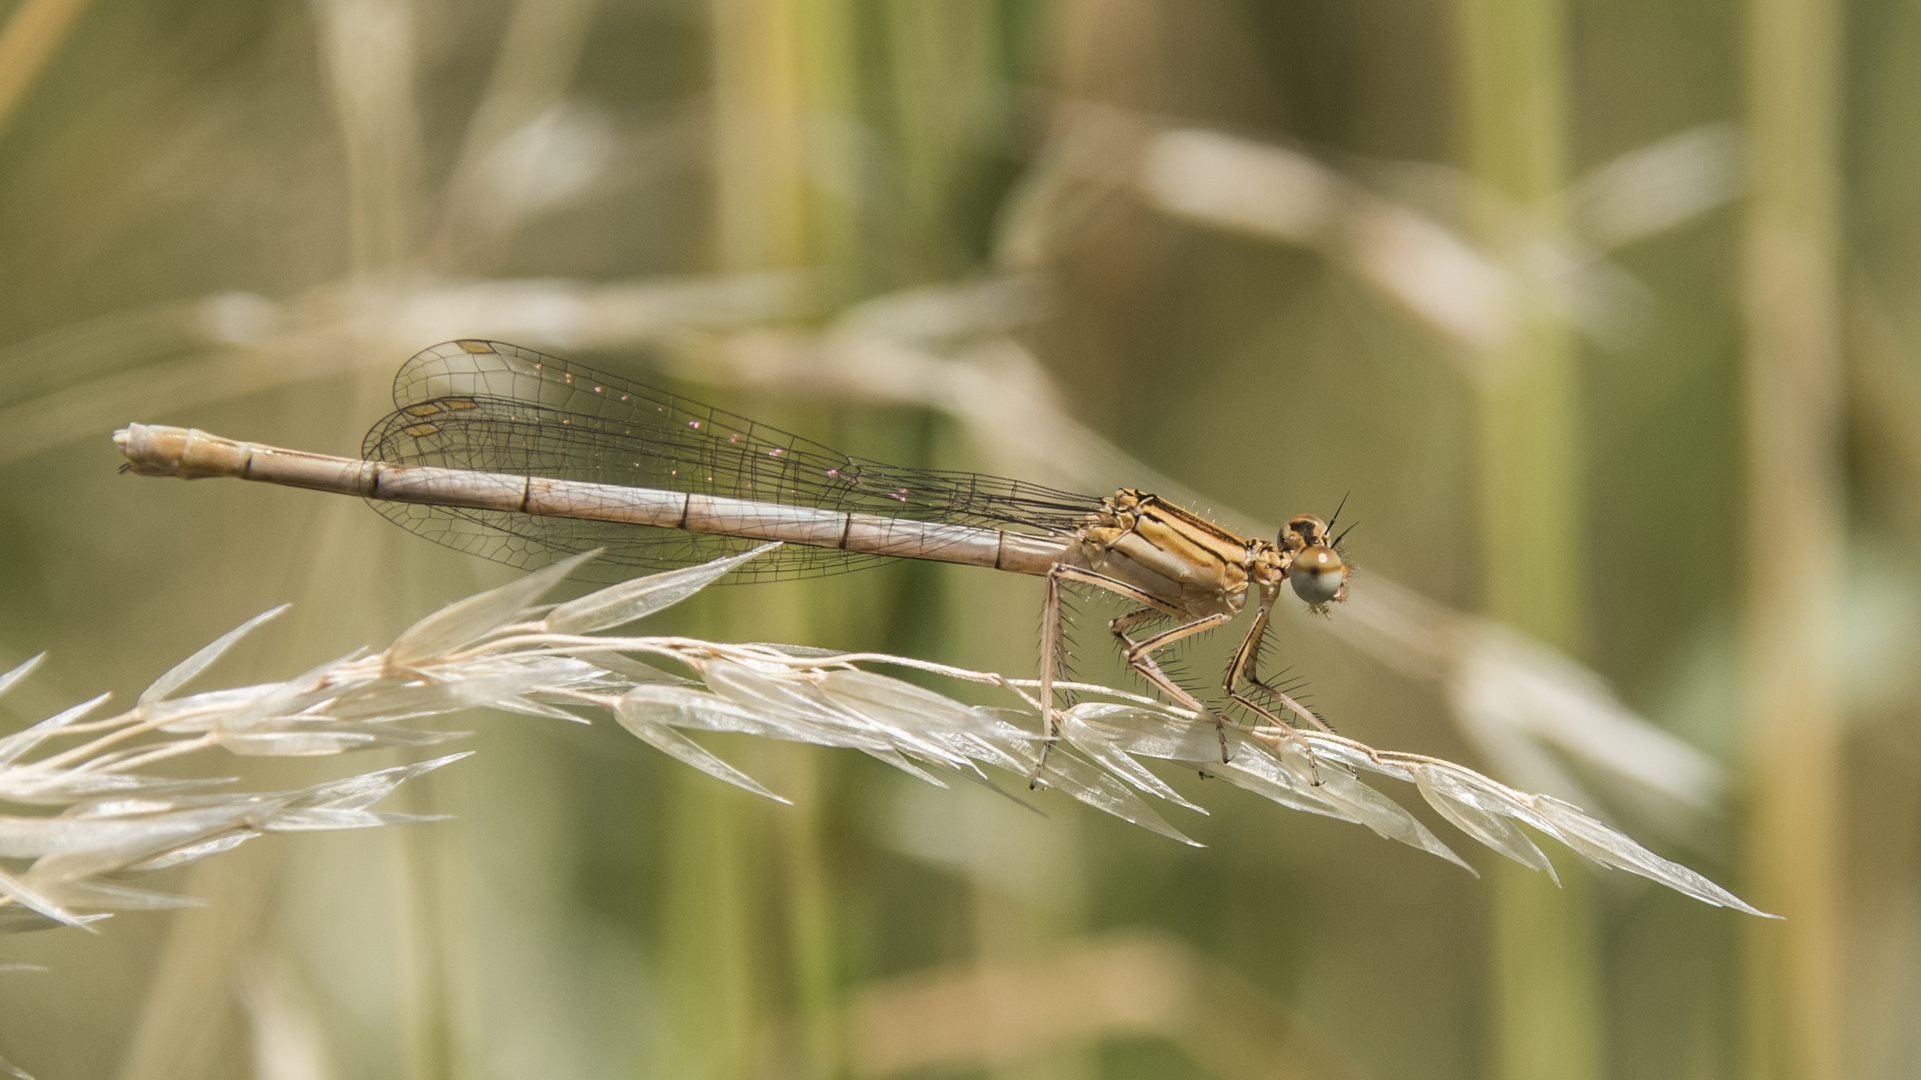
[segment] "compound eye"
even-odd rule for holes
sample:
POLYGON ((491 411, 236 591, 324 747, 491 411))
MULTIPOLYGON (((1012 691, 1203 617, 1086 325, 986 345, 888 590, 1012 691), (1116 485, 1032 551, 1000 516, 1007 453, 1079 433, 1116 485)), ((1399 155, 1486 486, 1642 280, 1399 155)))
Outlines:
POLYGON ((1279 546, 1297 552, 1316 545, 1325 544, 1327 528, 1324 522, 1314 515, 1298 515, 1288 521, 1279 538, 1279 546))
POLYGON ((1347 569, 1337 553, 1323 543, 1317 543, 1296 554, 1289 569, 1288 577, 1296 594, 1309 605, 1318 607, 1336 599, 1341 595, 1347 577, 1347 569))

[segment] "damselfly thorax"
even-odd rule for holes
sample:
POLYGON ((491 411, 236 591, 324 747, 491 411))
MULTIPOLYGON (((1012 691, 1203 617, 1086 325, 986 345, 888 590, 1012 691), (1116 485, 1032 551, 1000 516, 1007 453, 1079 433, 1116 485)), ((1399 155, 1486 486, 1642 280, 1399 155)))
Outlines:
MULTIPOLYGON (((1245 608, 1251 591, 1257 600, 1257 614, 1225 671, 1221 687, 1230 699, 1270 720, 1286 724, 1267 705, 1326 726, 1280 689, 1262 680, 1257 669, 1260 648, 1282 583, 1291 580, 1298 596, 1317 610, 1345 598, 1346 570, 1322 520, 1309 514, 1294 517, 1275 543, 1245 538, 1150 494, 1125 488, 1102 501, 1101 509, 1077 530, 1077 540, 1048 572, 1049 586, 1043 623, 1043 682, 1051 682, 1050 651, 1058 648, 1060 581, 1085 583, 1137 602, 1142 606, 1109 622, 1127 664, 1168 696, 1204 715, 1208 706, 1165 674, 1153 653, 1180 640, 1230 622, 1245 608), (1134 637, 1135 629, 1165 616, 1176 624, 1146 637, 1134 637), (1263 705, 1244 692, 1249 687, 1269 700, 1263 705)), ((1043 686, 1043 698, 1051 702, 1051 686, 1043 686)))
POLYGON ((433 347, 408 360, 395 379, 395 411, 369 431, 359 460, 236 441, 189 429, 133 424, 114 435, 134 473, 189 478, 227 476, 362 496, 397 524, 460 550, 525 567, 598 547, 605 567, 662 568, 692 564, 777 539, 784 547, 742 568, 741 578, 812 576, 903 558, 959 563, 1046 577, 1040 694, 1053 732, 1055 674, 1061 650, 1061 589, 1080 584, 1123 597, 1139 606, 1109 623, 1127 664, 1175 702, 1220 721, 1200 698, 1168 677, 1153 657, 1156 650, 1231 621, 1253 601, 1257 613, 1222 677, 1228 698, 1275 723, 1316 716, 1258 676, 1258 651, 1284 582, 1315 610, 1344 598, 1347 571, 1326 523, 1310 514, 1292 518, 1274 542, 1241 537, 1153 495, 1127 489, 1099 498, 973 473, 900 467, 845 455, 817 443, 626 379, 505 343, 464 340, 433 347))

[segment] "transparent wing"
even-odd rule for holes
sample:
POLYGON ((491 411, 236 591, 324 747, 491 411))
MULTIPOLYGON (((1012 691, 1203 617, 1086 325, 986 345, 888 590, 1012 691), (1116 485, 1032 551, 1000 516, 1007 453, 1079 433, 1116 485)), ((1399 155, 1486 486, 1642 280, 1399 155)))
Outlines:
MULTIPOLYGON (((748 500, 1050 534, 1071 531, 1099 506, 1099 498, 965 472, 903 468, 858 458, 734 414, 538 352, 502 343, 457 340, 425 350, 402 366, 394 384, 396 410, 369 430, 362 451, 368 459, 725 496, 748 500)), ((605 547, 601 577, 695 563, 754 547, 755 541, 684 533, 678 530, 468 509, 374 502, 376 509, 405 528, 462 551, 519 566, 533 566, 585 549, 605 547)), ((739 579, 815 576, 875 565, 880 558, 791 544, 742 568, 739 579)))

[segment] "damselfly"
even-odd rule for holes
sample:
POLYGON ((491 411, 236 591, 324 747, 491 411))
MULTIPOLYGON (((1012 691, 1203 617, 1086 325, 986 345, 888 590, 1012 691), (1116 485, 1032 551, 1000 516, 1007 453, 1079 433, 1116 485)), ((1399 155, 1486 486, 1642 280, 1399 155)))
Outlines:
POLYGON ((1328 523, 1310 514, 1292 517, 1274 542, 1240 536, 1150 494, 1125 488, 1102 498, 965 472, 896 467, 848 455, 718 409, 538 352, 497 342, 462 340, 427 348, 402 366, 395 381, 395 410, 369 430, 360 460, 287 450, 174 427, 133 424, 114 435, 135 474, 190 478, 227 476, 361 496, 401 526, 462 551, 525 567, 598 547, 605 567, 661 568, 687 565, 777 540, 784 546, 741 568, 746 577, 818 575, 856 569, 892 556, 964 564, 1045 577, 1040 699, 1051 714, 1062 640, 1062 588, 1078 584, 1116 594, 1137 606, 1108 623, 1126 663, 1170 699, 1204 717, 1216 714, 1163 670, 1156 652, 1234 620, 1254 598, 1256 613, 1221 679, 1226 697, 1273 723, 1287 725, 1280 713, 1322 722, 1257 672, 1259 650, 1284 581, 1313 609, 1344 599, 1348 573, 1328 523))

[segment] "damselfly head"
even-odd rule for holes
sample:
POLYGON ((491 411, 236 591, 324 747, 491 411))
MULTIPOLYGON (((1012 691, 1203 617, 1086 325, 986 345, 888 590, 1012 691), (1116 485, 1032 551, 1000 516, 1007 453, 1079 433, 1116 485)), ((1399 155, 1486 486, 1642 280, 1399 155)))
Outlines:
POLYGON ((1320 609, 1329 603, 1344 600, 1348 569, 1330 541, 1326 523, 1314 515, 1299 515, 1290 520, 1280 534, 1279 545, 1293 554, 1287 574, 1297 595, 1313 608, 1320 609))

